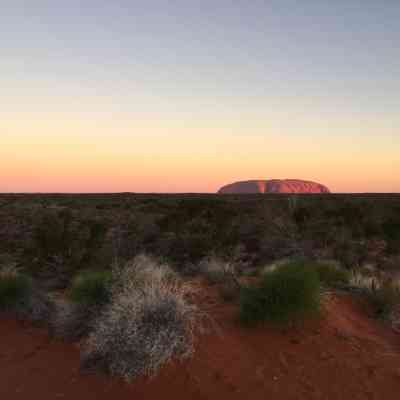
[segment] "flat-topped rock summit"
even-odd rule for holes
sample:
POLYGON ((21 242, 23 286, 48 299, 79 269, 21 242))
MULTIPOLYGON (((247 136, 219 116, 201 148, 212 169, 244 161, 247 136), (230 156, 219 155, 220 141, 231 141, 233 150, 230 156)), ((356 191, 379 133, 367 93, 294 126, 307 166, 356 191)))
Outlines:
POLYGON ((296 179, 273 179, 271 180, 256 180, 240 181, 226 185, 219 189, 218 193, 222 194, 269 193, 330 193, 330 190, 324 185, 315 182, 296 179))

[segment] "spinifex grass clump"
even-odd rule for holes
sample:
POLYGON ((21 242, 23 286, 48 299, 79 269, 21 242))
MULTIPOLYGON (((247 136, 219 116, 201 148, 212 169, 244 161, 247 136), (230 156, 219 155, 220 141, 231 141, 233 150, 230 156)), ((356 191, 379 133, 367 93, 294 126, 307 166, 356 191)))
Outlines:
POLYGON ((300 320, 304 318, 318 314, 320 307, 320 282, 317 271, 302 263, 290 263, 279 267, 279 268, 273 271, 264 275, 259 285, 243 287, 241 292, 240 307, 240 314, 241 320, 245 323, 250 323, 260 321, 271 321, 279 323, 286 323, 300 320))
POLYGON ((199 270, 207 279, 210 284, 215 284, 219 283, 224 282, 231 279, 235 276, 235 271, 233 263, 226 262, 214 256, 210 256, 203 259, 199 264, 199 270))
POLYGON ((29 300, 32 290, 32 282, 28 277, 20 273, 14 265, 5 265, 0 270, 0 309, 5 310, 14 310, 23 307, 29 300))
POLYGON ((73 303, 89 306, 100 305, 106 304, 109 300, 110 296, 110 287, 112 279, 112 273, 109 271, 86 271, 79 274, 75 279, 70 290, 70 297, 73 303))
POLYGON ((187 302, 187 297, 190 293, 190 288, 178 280, 168 266, 158 264, 152 259, 145 256, 139 256, 123 267, 115 266, 113 273, 113 283, 111 289, 111 301, 94 323, 94 327, 85 345, 81 360, 83 368, 92 368, 101 369, 113 375, 123 376, 127 381, 140 375, 154 375, 162 365, 175 357, 181 358, 190 355, 193 351, 193 335, 198 313, 197 308, 187 302))
POLYGON ((199 272, 204 275, 209 283, 214 285, 218 285, 221 296, 224 301, 233 301, 239 297, 240 285, 237 275, 238 275, 236 265, 231 262, 227 262, 212 255, 205 258, 198 265, 199 272))

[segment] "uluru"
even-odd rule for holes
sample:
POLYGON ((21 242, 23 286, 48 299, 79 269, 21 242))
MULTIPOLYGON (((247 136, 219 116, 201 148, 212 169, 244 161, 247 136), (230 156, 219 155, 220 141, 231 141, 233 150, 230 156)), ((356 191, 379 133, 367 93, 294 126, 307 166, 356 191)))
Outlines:
POLYGON ((310 193, 330 193, 330 190, 325 185, 311 181, 296 179, 273 179, 269 180, 252 180, 235 182, 224 186, 219 189, 218 193, 223 194, 270 193, 301 193, 305 194, 310 193))

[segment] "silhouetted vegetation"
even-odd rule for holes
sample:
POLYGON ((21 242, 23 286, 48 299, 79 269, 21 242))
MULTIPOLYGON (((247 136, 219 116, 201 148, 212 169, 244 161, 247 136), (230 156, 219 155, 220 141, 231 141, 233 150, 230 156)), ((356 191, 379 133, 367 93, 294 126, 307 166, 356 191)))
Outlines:
POLYGON ((23 304, 28 302, 32 291, 32 284, 30 279, 26 276, 22 274, 12 266, 5 266, 0 269, 0 309, 6 310, 9 309, 16 309, 24 305, 23 304))
POLYGON ((116 194, 112 195, 3 195, 0 211, 0 258, 6 255, 34 277, 38 277, 50 289, 64 288, 70 285, 71 279, 81 270, 105 270, 115 261, 124 262, 143 252, 165 260, 176 270, 185 274, 196 273, 194 266, 211 253, 222 259, 231 260, 240 251, 240 263, 250 269, 282 258, 335 259, 348 269, 356 268, 366 263, 373 263, 379 268, 394 264, 400 253, 400 219, 399 197, 394 195, 167 195, 116 194))

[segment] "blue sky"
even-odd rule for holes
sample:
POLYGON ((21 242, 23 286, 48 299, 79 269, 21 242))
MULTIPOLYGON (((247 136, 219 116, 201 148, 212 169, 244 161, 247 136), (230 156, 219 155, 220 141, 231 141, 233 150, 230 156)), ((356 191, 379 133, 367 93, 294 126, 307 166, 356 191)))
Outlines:
MULTIPOLYGON (((396 0, 305 1, 100 1, 9 1, 1 0, 0 24, 1 28, 0 43, 1 50, 0 77, 3 124, 0 128, 8 138, 8 154, 14 152, 18 143, 9 139, 38 135, 47 130, 57 136, 78 135, 77 144, 86 136, 100 136, 103 147, 112 140, 112 121, 116 122, 114 133, 148 149, 147 141, 163 133, 178 145, 183 135, 189 135, 199 146, 200 155, 214 150, 213 137, 225 138, 228 145, 220 150, 252 158, 251 148, 258 147, 264 138, 266 148, 282 145, 293 153, 301 142, 318 142, 328 158, 341 160, 340 150, 346 149, 346 161, 354 157, 361 162, 354 172, 360 173, 370 159, 373 164, 374 150, 379 152, 374 169, 382 172, 375 177, 377 184, 354 186, 354 190, 399 191, 400 183, 388 175, 391 168, 397 167, 396 151, 400 149, 400 78, 400 2, 396 0), (241 142, 233 136, 248 136, 249 146, 247 153, 241 154, 237 149, 241 142), (92 121, 106 121, 111 125, 110 130, 103 132, 92 121), (64 120, 76 120, 76 126, 65 128, 64 120), (43 128, 37 121, 44 118, 50 122, 43 128), (365 147, 365 152, 360 154, 359 147, 365 147), (136 120, 148 122, 134 125, 136 120)), ((270 171, 280 175, 279 164, 259 163, 252 169, 237 161, 236 165, 221 165, 231 172, 219 176, 222 180, 240 178, 241 172, 269 177, 270 171)), ((350 180, 343 176, 333 177, 315 170, 312 178, 333 180, 332 185, 338 190, 349 191, 356 180, 356 175, 350 180)), ((215 190, 217 181, 202 184, 200 191, 215 190)), ((184 178, 176 190, 193 190, 184 178)), ((283 168, 282 173, 293 175, 302 169, 293 165, 293 170, 283 168)), ((23 189, 24 181, 20 182, 14 189, 23 189)), ((325 171, 335 168, 332 160, 325 171)), ((301 167, 305 161, 300 157, 298 161, 301 167)), ((311 168, 303 171, 310 175, 311 168)))

